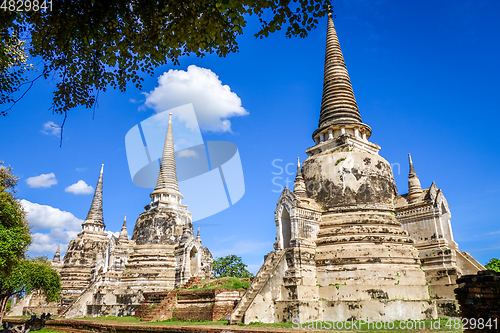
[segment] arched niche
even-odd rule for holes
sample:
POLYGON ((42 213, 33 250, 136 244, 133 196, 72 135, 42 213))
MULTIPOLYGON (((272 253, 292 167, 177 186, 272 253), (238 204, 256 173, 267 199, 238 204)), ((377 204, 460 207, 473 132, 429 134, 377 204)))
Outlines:
POLYGON ((286 208, 287 207, 283 207, 281 216, 280 220, 281 226, 281 234, 282 246, 284 249, 290 247, 291 233, 291 221, 290 214, 286 208))
POLYGON ((190 270, 191 276, 197 276, 199 272, 199 252, 195 245, 193 246, 190 251, 189 253, 190 263, 190 270))

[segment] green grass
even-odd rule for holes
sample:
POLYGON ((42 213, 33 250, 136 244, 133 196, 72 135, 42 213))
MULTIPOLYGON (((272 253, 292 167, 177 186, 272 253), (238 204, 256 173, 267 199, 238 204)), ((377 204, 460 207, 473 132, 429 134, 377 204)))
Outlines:
POLYGON ((133 316, 118 317, 116 316, 107 316, 103 317, 91 317, 75 318, 75 320, 79 320, 98 321, 111 321, 115 322, 126 323, 143 324, 145 322, 141 322, 140 319, 133 316))
MULTIPOLYGON (((97 322, 106 322, 120 324, 156 325, 165 326, 225 326, 229 330, 239 327, 244 328, 281 329, 291 331, 298 329, 298 325, 293 323, 271 323, 253 322, 247 325, 243 324, 239 324, 235 326, 228 326, 226 320, 220 320, 215 322, 209 321, 183 321, 175 319, 171 319, 159 322, 140 322, 140 319, 133 317, 121 317, 110 316, 106 317, 86 318, 78 318, 81 320, 85 320, 97 322)), ((368 329, 366 324, 358 329, 345 330, 345 321, 342 328, 326 329, 325 322, 319 322, 313 326, 309 326, 310 323, 304 323, 303 328, 308 331, 312 330, 322 332, 334 331, 365 332, 392 333, 400 333, 419 332, 423 333, 432 332, 444 332, 463 333, 462 329, 449 329, 445 326, 448 321, 446 318, 440 318, 440 325, 441 329, 431 329, 431 322, 435 323, 436 320, 422 320, 425 324, 425 329, 398 329, 400 321, 393 321, 395 329, 368 329)), ((38 332, 45 333, 60 333, 57 331, 43 329, 38 332)))
POLYGON ((198 290, 219 289, 248 289, 250 283, 250 279, 246 278, 228 277, 223 278, 204 280, 201 281, 197 284, 186 290, 198 290))
MULTIPOLYGON (((325 325, 325 322, 321 322, 315 323, 311 326, 307 325, 311 323, 304 323, 302 327, 303 329, 308 331, 312 330, 317 331, 332 331, 365 332, 394 333, 394 332, 398 333, 421 332, 421 333, 434 332, 446 332, 461 333, 464 331, 461 329, 450 329, 445 326, 448 322, 448 318, 439 318, 439 325, 440 329, 431 329, 431 323, 435 323, 437 319, 433 320, 420 320, 417 322, 423 322, 421 327, 408 328, 404 329, 399 329, 401 323, 409 324, 408 322, 402 321, 393 321, 394 325, 393 329, 388 328, 386 329, 377 329, 376 327, 372 327, 368 328, 366 324, 361 327, 358 320, 356 322, 359 329, 352 329, 346 330, 345 326, 346 322, 344 321, 340 328, 334 327, 336 328, 327 328, 332 326, 325 325)), ((291 324, 291 329, 300 329, 297 324, 291 324)))

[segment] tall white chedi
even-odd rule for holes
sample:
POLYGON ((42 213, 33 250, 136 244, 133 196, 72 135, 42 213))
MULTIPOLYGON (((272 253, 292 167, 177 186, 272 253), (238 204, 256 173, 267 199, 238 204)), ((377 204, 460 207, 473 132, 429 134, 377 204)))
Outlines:
POLYGON ((90 209, 85 220, 82 224, 82 231, 69 243, 68 248, 64 256, 62 268, 60 271, 62 290, 62 297, 63 303, 68 303, 80 294, 90 282, 91 278, 91 271, 94 266, 98 254, 103 252, 108 241, 103 216, 103 165, 101 165, 100 173, 90 209))
POLYGON ((205 255, 201 245, 201 241, 197 241, 193 231, 192 216, 188 209, 187 205, 182 204, 183 197, 179 190, 176 170, 174 144, 172 126, 172 114, 170 114, 158 178, 155 190, 150 194, 151 202, 145 207, 145 211, 137 218, 131 241, 135 242, 134 250, 127 264, 127 268, 123 273, 122 282, 132 289, 151 292, 169 290, 186 282, 191 276, 209 274, 200 270, 203 265, 202 258, 210 258, 204 266, 210 266, 211 272, 211 254, 207 249, 205 255), (191 264, 190 260, 197 260, 191 264), (193 266, 200 269, 192 269, 193 266))

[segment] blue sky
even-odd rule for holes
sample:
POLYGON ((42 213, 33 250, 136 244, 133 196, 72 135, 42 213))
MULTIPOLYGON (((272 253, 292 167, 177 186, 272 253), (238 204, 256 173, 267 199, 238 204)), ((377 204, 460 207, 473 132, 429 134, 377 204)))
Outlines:
MULTIPOLYGON (((19 177, 18 194, 30 208, 35 238, 30 254, 47 254, 51 258, 59 240, 65 245, 79 230, 79 225, 85 218, 92 200, 90 186, 95 188, 101 164, 104 163, 104 217, 107 230, 118 232, 126 213, 130 237, 136 219, 148 203, 151 190, 137 187, 131 182, 125 150, 125 135, 134 125, 155 114, 154 108, 146 104, 146 94, 159 86, 158 77, 172 69, 186 71, 190 65, 209 70, 225 85, 238 97, 227 110, 205 123, 204 140, 230 141, 237 145, 241 157, 246 187, 244 197, 228 209, 199 221, 203 243, 216 256, 236 254, 256 273, 266 254, 271 251, 276 234, 274 213, 281 186, 294 179, 296 157, 306 158, 305 149, 313 145, 311 134, 317 127, 321 99, 326 31, 326 19, 305 39, 288 39, 280 32, 262 40, 252 37, 259 24, 253 17, 239 40, 240 52, 221 59, 212 54, 203 58, 183 57, 180 66, 167 65, 158 68, 153 77, 146 76, 143 92, 130 86, 126 93, 110 90, 99 95, 99 105, 92 120, 92 109, 77 108, 68 113, 62 148, 47 122, 61 124, 63 117, 49 112, 54 82, 49 80, 37 83, 24 99, 4 118, 0 119, 2 147, 0 159, 11 165, 19 177), (289 174, 272 165, 282 166, 292 162, 289 174)), ((407 193, 407 153, 411 152, 417 173, 424 188, 434 182, 442 189, 451 207, 453 234, 461 250, 469 252, 483 264, 493 257, 500 257, 500 230, 497 201, 500 191, 498 168, 500 160, 497 124, 499 120, 500 34, 500 1, 334 1, 335 24, 363 121, 373 128, 371 141, 383 147, 379 154, 395 165, 393 170, 399 193, 407 193)))

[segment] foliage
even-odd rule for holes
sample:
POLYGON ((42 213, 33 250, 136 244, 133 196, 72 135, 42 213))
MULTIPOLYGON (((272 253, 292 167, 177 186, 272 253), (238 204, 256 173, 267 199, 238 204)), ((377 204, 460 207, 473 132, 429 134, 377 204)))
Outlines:
POLYGON ((27 260, 24 260, 19 263, 8 277, 0 282, 0 289, 3 293, 6 291, 11 293, 9 294, 23 293, 27 294, 33 290, 41 290, 45 292, 47 301, 57 301, 60 296, 60 291, 61 287, 59 274, 51 266, 49 262, 36 259, 31 259, 27 260))
POLYGON ((59 275, 51 266, 45 257, 34 259, 25 260, 25 253, 31 242, 31 236, 29 230, 28 222, 20 202, 16 196, 15 187, 18 180, 12 173, 11 167, 7 168, 1 165, 4 163, 0 161, 0 326, 1 325, 8 299, 14 294, 28 293, 34 290, 40 290, 45 292, 47 301, 55 301, 59 299, 59 293, 61 288, 59 275))
POLYGON ((16 196, 15 187, 19 178, 12 174, 12 170, 10 166, 8 168, 3 166, 4 162, 0 161, 0 281, 3 281, 11 272, 14 267, 24 258, 24 254, 31 242, 31 237, 29 233, 29 228, 25 213, 20 202, 16 196))
MULTIPOLYGON (((51 72, 57 79, 53 100, 54 111, 61 113, 80 105, 90 107, 94 106, 99 91, 105 91, 109 86, 125 91, 129 81, 141 90, 143 81, 142 72, 152 75, 155 68, 169 62, 179 65, 179 57, 192 54, 200 57, 214 53, 222 57, 238 51, 237 37, 242 34, 250 15, 257 16, 261 24, 260 29, 253 35, 257 38, 262 38, 286 26, 286 37, 298 36, 304 37, 319 24, 318 18, 325 16, 329 11, 330 0, 289 1, 255 0, 181 0, 177 1, 161 0, 102 1, 85 0, 81 1, 52 1, 52 8, 46 10, 16 11, 0 10, 0 54, 0 72, 14 62, 19 69, 27 63, 12 60, 15 54, 8 51, 9 39, 13 39, 19 50, 24 50, 21 60, 26 59, 24 45, 18 45, 16 36, 22 34, 27 43, 30 57, 40 59, 43 66, 41 74, 47 79, 51 72)), ((18 91, 20 80, 8 80, 6 93, 1 96, 0 104, 13 101, 12 92, 18 91)))
POLYGON ((200 281, 197 285, 192 286, 189 290, 197 290, 218 289, 248 289, 250 282, 249 278, 225 277, 216 279, 204 280, 200 281))
MULTIPOLYGON (((0 35, 5 39, 0 42, 0 104, 5 103, 15 103, 13 96, 28 80, 26 75, 28 71, 35 69, 33 64, 28 64, 29 57, 26 43, 27 42, 19 38, 17 34, 13 32, 11 35, 0 35)), ((5 110, 0 110, 0 115, 6 115, 5 110)))
POLYGON ((246 269, 247 265, 243 263, 241 257, 234 255, 228 255, 228 256, 215 259, 213 263, 213 270, 215 277, 230 277, 249 278, 254 276, 246 269))
POLYGON ((494 258, 493 258, 484 266, 489 270, 491 270, 496 272, 500 272, 500 259, 494 258))

